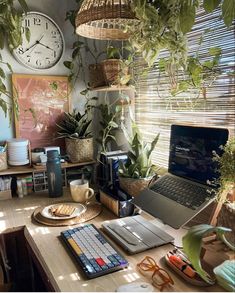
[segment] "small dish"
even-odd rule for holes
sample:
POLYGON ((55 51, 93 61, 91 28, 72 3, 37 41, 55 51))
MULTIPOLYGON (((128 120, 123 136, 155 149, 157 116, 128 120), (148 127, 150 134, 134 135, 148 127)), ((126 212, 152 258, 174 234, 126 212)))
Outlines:
POLYGON ((165 260, 168 266, 169 266, 180 276, 185 280, 193 285, 198 286, 210 286, 210 284, 206 283, 196 272, 196 274, 194 278, 191 278, 189 277, 185 274, 177 267, 172 263, 170 262, 169 257, 174 252, 170 252, 165 256, 165 260))
POLYGON ((68 202, 70 203, 60 203, 47 206, 41 211, 41 215, 46 218, 56 220, 60 220, 71 219, 79 216, 86 211, 87 208, 82 204, 78 203, 72 203, 68 202), (75 209, 73 213, 69 216, 57 216, 53 215, 50 211, 50 209, 58 207, 58 206, 62 204, 67 205, 69 205, 75 207, 75 209))

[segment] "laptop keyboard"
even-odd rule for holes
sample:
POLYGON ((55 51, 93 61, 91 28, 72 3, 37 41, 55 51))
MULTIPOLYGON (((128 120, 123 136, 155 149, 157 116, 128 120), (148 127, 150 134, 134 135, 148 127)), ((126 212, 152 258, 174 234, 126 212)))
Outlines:
POLYGON ((203 204, 211 196, 208 192, 206 187, 195 185, 187 181, 182 180, 179 178, 165 175, 158 181, 154 185, 150 187, 150 189, 168 198, 173 200, 182 205, 193 210, 195 210, 203 204))

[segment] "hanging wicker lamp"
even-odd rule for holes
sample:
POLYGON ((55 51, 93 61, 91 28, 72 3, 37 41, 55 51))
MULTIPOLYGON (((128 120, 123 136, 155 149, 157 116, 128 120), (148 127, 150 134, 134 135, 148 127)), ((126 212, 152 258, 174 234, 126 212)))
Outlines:
POLYGON ((78 13, 76 19, 76 33, 84 37, 95 39, 108 40, 125 40, 129 38, 128 33, 123 31, 126 24, 132 24, 137 21, 133 12, 131 9, 131 0, 84 0, 78 13))

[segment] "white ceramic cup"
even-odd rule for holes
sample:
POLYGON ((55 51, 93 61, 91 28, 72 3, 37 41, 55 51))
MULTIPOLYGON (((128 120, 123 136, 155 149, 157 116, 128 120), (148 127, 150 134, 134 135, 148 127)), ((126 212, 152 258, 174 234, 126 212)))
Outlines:
POLYGON ((81 179, 77 179, 79 180, 74 180, 70 182, 70 189, 71 195, 74 201, 77 202, 82 203, 86 203, 94 194, 94 190, 91 188, 89 188, 89 184, 87 180, 83 180, 83 183, 81 179))

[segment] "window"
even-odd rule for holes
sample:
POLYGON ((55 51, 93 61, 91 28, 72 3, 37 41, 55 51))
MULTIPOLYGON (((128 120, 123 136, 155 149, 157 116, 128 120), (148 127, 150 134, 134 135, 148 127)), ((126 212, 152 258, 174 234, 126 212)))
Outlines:
MULTIPOLYGON (((198 12, 196 22, 192 31, 188 34, 189 46, 189 55, 192 55, 199 47, 198 43, 201 36, 205 29, 211 29, 210 33, 205 34, 202 45, 198 51, 200 60, 204 61, 209 58, 208 48, 219 46, 222 50, 222 55, 219 67, 222 71, 211 86, 206 88, 206 95, 201 94, 198 97, 198 91, 192 89, 185 93, 178 94, 175 98, 169 96, 169 81, 168 77, 161 74, 159 79, 159 72, 157 63, 150 71, 147 76, 140 76, 137 87, 135 107, 136 121, 142 132, 145 141, 151 142, 158 132, 160 132, 160 139, 153 153, 152 159, 155 164, 161 165, 167 167, 168 163, 170 128, 171 124, 179 124, 201 126, 220 127, 229 128, 230 135, 234 135, 235 127, 235 97, 234 88, 235 84, 234 79, 234 26, 228 30, 218 17, 220 12, 216 11, 212 14, 206 14, 202 9, 198 12)), ((143 61, 139 58, 137 66, 137 70, 143 70, 143 61)), ((160 57, 166 56, 166 52, 162 52, 160 57)))

